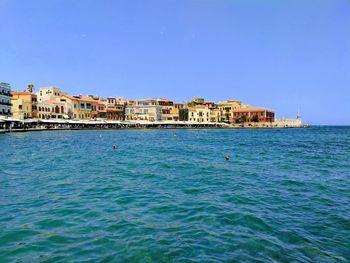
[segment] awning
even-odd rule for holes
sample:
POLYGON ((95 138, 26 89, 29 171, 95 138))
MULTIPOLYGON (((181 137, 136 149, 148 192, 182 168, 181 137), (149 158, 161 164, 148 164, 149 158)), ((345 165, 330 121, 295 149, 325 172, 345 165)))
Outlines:
POLYGON ((6 118, 8 119, 3 119, 3 121, 8 122, 22 122, 22 120, 18 119, 10 118, 6 118))
POLYGON ((67 123, 67 121, 63 120, 56 119, 58 120, 52 119, 48 119, 50 120, 40 120, 41 123, 52 123, 63 124, 67 123))
POLYGON ((35 123, 40 121, 37 119, 26 119, 22 121, 24 122, 22 123, 35 123))

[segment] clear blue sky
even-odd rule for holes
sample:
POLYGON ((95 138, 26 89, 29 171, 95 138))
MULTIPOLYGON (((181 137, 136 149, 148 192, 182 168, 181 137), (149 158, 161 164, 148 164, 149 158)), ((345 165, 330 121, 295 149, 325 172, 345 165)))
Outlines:
POLYGON ((255 106, 264 106, 275 110, 278 116, 295 117, 299 105, 305 122, 316 124, 350 124, 350 0, 204 0, 200 1, 180 0, 119 1, 115 0, 0 0, 0 81, 9 82, 14 89, 21 90, 29 83, 34 83, 36 87, 54 85, 72 94, 95 94, 101 96, 122 96, 128 98, 165 97, 178 101, 187 101, 193 97, 204 97, 208 100, 238 99, 255 106))

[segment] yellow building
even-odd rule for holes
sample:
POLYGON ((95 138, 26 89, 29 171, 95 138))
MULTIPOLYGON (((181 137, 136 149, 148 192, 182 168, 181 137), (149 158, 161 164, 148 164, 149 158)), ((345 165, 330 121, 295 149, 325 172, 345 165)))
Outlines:
POLYGON ((121 97, 116 97, 118 98, 113 97, 109 97, 104 101, 105 109, 105 118, 108 120, 124 120, 124 115, 125 105, 127 102, 126 100, 121 97))
POLYGON ((221 122, 221 113, 220 109, 216 108, 215 109, 211 109, 210 112, 210 122, 221 122))
POLYGON ((14 91, 12 94, 11 100, 12 104, 12 109, 13 117, 17 119, 22 119, 20 120, 31 118, 36 118, 37 116, 37 98, 36 94, 33 93, 28 91, 21 92, 14 91))
POLYGON ((173 101, 171 101, 167 99, 157 99, 157 103, 161 106, 161 120, 164 121, 178 121, 179 119, 179 108, 174 105, 173 101))
POLYGON ((217 103, 219 111, 220 109, 220 114, 221 122, 230 123, 232 122, 234 117, 233 112, 235 110, 241 108, 248 107, 245 105, 241 103, 243 102, 236 100, 226 100, 228 101, 224 101, 217 103))
POLYGON ((73 113, 74 119, 86 120, 90 120, 93 118, 92 105, 97 101, 93 99, 93 98, 85 96, 80 95, 78 96, 73 96, 74 99, 73 102, 74 115, 73 113))
POLYGON ((191 122, 196 122, 201 123, 210 122, 211 115, 210 114, 210 110, 208 106, 206 105, 195 105, 197 106, 189 107, 188 110, 188 120, 191 122))

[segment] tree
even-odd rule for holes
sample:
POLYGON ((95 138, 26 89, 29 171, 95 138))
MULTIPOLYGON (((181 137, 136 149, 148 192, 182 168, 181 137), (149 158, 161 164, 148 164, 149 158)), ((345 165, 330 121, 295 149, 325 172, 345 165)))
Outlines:
POLYGON ((188 121, 188 109, 180 109, 179 112, 179 120, 182 121, 188 121))
POLYGON ((252 117, 252 122, 259 122, 259 118, 257 114, 252 117))
POLYGON ((247 117, 244 115, 242 116, 241 116, 237 119, 236 120, 237 123, 245 123, 247 121, 247 117))

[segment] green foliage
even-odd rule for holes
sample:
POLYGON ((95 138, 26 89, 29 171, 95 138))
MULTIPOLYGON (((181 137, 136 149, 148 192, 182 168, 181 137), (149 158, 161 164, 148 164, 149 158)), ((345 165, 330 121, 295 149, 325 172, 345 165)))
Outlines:
POLYGON ((189 101, 191 102, 187 102, 187 105, 190 107, 196 106, 198 104, 194 101, 189 101))
POLYGON ((188 109, 181 109, 179 112, 179 120, 182 121, 188 121, 188 109))
POLYGON ((259 118, 258 115, 254 115, 252 118, 252 122, 259 122, 259 118))
POLYGON ((247 121, 247 117, 244 115, 242 116, 240 116, 237 120, 236 118, 236 123, 245 123, 247 121))

